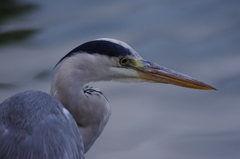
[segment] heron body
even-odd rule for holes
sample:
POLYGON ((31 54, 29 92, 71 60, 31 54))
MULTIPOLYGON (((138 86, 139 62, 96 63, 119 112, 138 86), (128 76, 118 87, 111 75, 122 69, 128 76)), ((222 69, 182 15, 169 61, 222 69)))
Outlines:
POLYGON ((14 158, 25 159, 29 158, 34 159, 73 159, 80 159, 84 155, 83 148, 82 138, 78 130, 77 125, 72 116, 63 106, 60 102, 48 94, 38 91, 28 91, 19 93, 9 98, 2 103, 0 109, 0 158, 3 159, 16 159, 14 158), (66 126, 67 125, 72 128, 70 129, 66 126))
POLYGON ((4 159, 11 158, 63 158, 80 159, 84 158, 84 153, 86 153, 101 133, 107 123, 111 113, 111 107, 106 98, 100 90, 85 85, 90 82, 106 81, 141 82, 146 82, 167 83, 190 88, 210 90, 216 89, 191 77, 187 76, 143 59, 135 50, 125 43, 114 39, 108 39, 104 38, 91 41, 83 44, 74 49, 61 59, 57 65, 57 71, 52 82, 50 94, 51 96, 39 91, 29 91, 17 94, 4 101, 0 106, 0 158, 4 159))

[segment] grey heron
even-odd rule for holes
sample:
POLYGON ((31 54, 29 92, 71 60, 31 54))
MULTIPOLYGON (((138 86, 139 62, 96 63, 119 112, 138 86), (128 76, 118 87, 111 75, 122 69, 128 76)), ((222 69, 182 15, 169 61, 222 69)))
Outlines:
POLYGON ((90 148, 101 133, 107 123, 111 113, 111 107, 106 98, 100 90, 86 85, 88 82, 105 81, 148 82, 163 83, 198 89, 209 90, 214 90, 215 88, 193 78, 145 60, 133 49, 125 43, 114 39, 103 38, 87 42, 77 47, 64 56, 57 64, 57 71, 51 85, 50 95, 39 91, 28 91, 19 93, 5 100, 0 106, 0 159, 8 159, 6 158, 32 159, 48 158, 55 159, 65 159, 69 158, 74 159, 83 159, 85 154, 90 148))

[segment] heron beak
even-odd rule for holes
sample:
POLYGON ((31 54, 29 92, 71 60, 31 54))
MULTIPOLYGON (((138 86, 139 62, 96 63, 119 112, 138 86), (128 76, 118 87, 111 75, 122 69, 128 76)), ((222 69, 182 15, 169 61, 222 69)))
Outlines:
POLYGON ((216 90, 215 88, 209 85, 195 79, 186 75, 182 74, 167 68, 158 65, 145 60, 141 60, 141 62, 139 60, 139 64, 141 63, 141 65, 134 67, 137 71, 140 77, 141 78, 152 82, 156 82, 169 84, 196 89, 209 90, 216 90))

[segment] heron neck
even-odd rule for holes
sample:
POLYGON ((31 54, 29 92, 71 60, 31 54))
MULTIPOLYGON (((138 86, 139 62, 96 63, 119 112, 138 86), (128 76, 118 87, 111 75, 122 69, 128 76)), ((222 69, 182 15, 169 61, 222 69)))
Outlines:
POLYGON ((111 108, 103 94, 101 92, 100 94, 96 92, 92 94, 84 94, 83 88, 87 81, 84 81, 82 77, 86 76, 86 73, 75 69, 69 69, 60 66, 53 80, 50 93, 52 95, 61 102, 66 109, 70 112, 78 125, 84 143, 85 151, 86 153, 101 133, 108 121, 109 117, 111 113, 111 108))

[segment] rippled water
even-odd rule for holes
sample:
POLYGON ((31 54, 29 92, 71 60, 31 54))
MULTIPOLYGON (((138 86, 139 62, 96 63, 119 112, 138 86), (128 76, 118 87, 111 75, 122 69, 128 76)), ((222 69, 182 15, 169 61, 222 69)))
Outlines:
MULTIPOLYGON (((18 92, 31 89, 49 92, 54 66, 62 56, 83 42, 102 37, 115 38, 124 41, 130 45, 144 58, 183 73, 187 74, 212 85, 219 91, 207 91, 195 90, 168 85, 142 83, 138 84, 100 83, 91 84, 98 87, 104 92, 111 104, 113 112, 109 122, 103 133, 86 155, 87 159, 133 158, 144 159, 148 158, 155 159, 240 159, 240 44, 240 2, 235 0, 207 0, 199 1, 177 0, 163 1, 151 0, 146 1, 126 0, 114 2, 110 1, 91 1, 67 2, 52 1, 44 2, 39 0, 34 2, 38 5, 38 9, 22 17, 9 22, 4 28, 21 28, 26 29, 35 28, 39 30, 35 35, 28 39, 17 43, 6 45, 0 47, 0 89, 0 102, 11 95, 18 92)), ((29 0, 24 2, 33 2, 29 0)))

